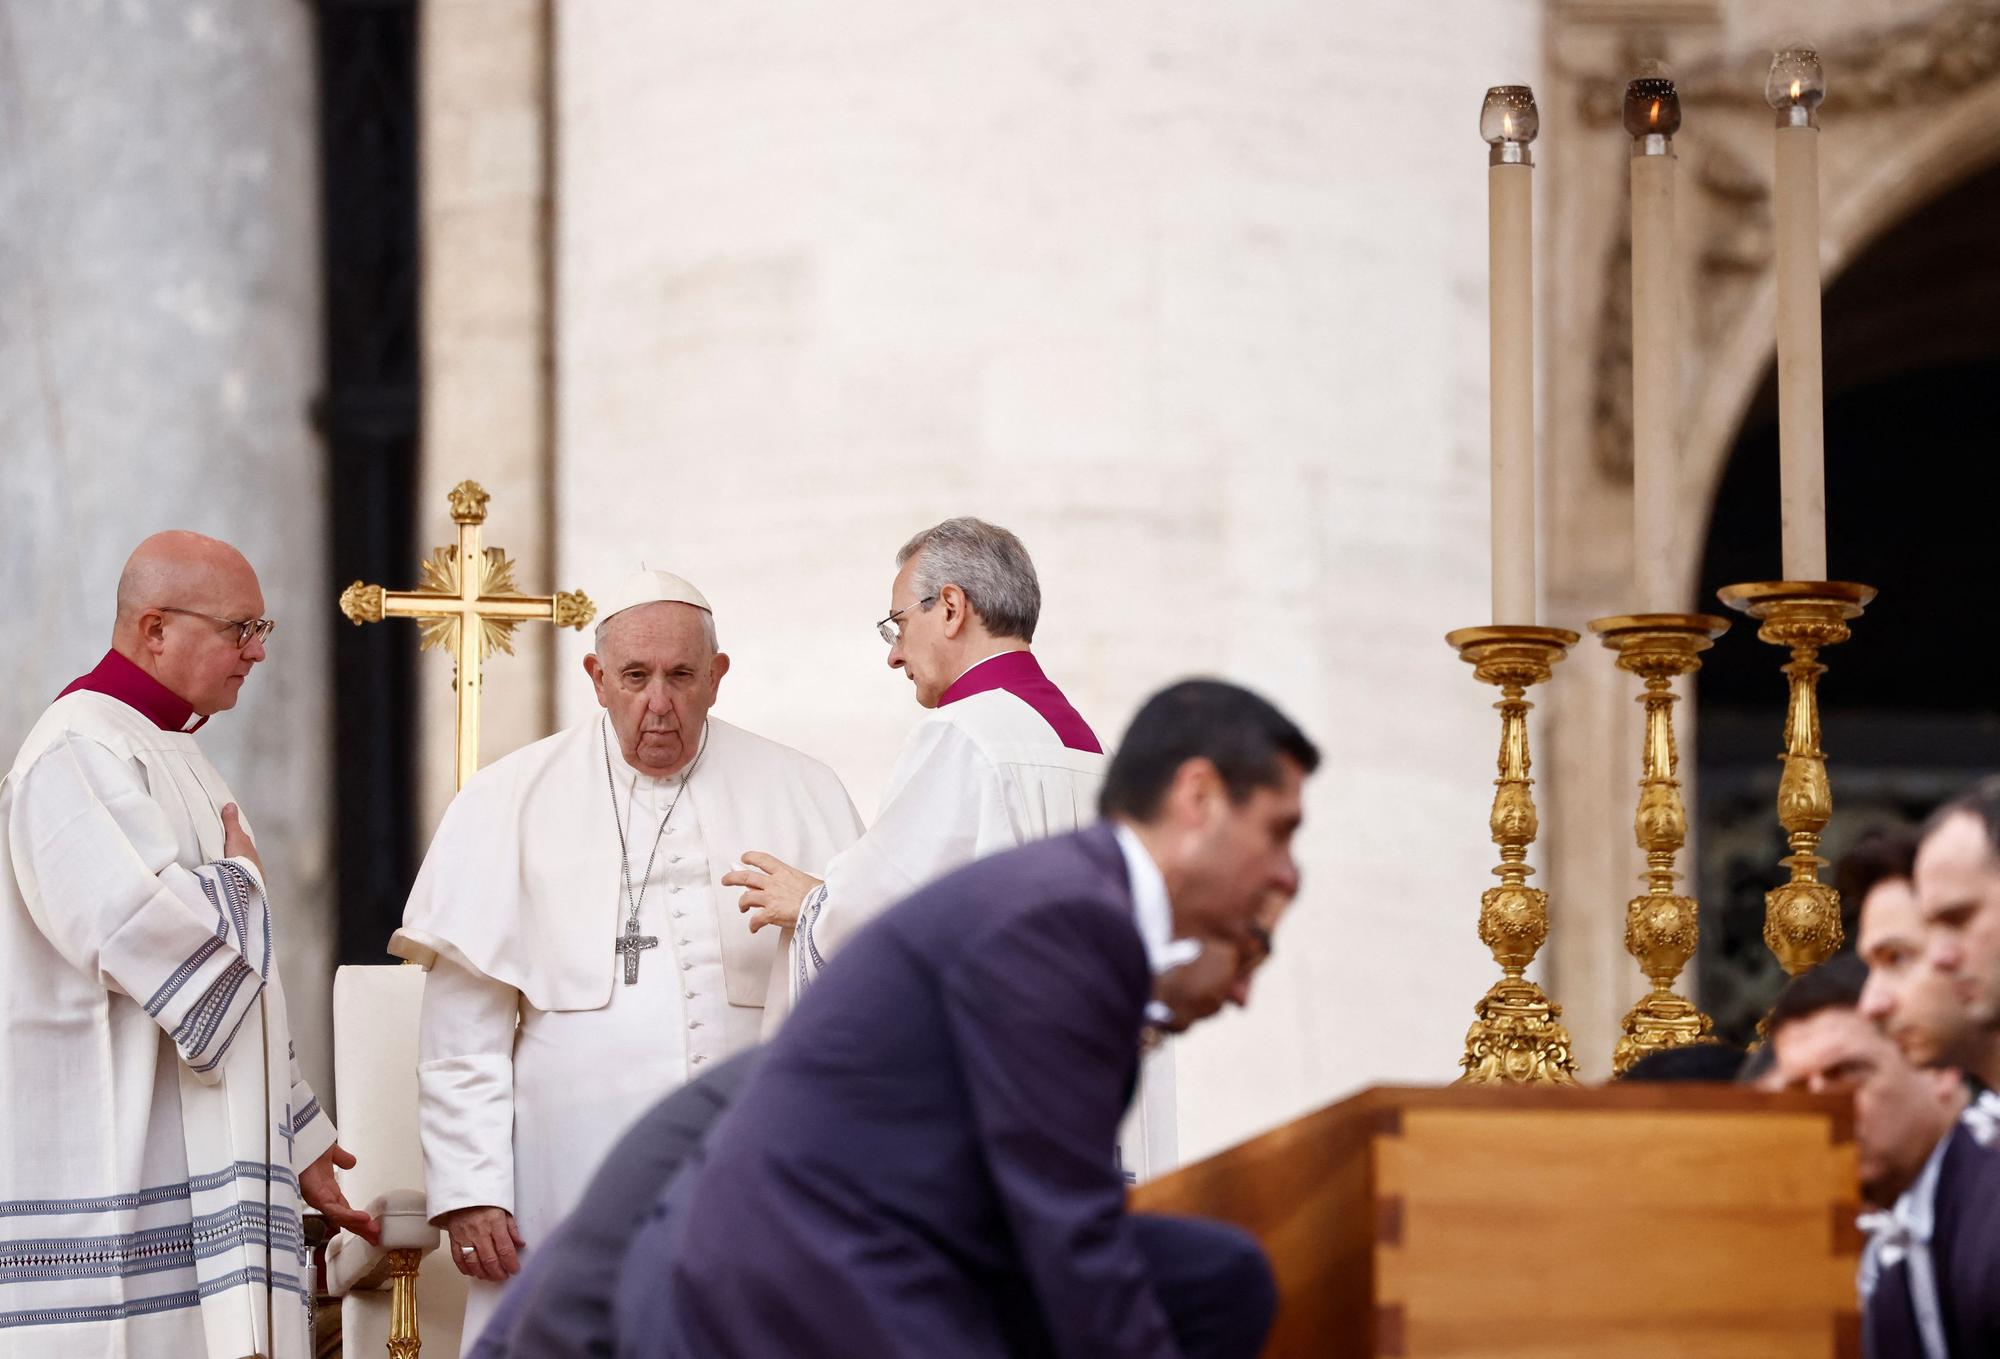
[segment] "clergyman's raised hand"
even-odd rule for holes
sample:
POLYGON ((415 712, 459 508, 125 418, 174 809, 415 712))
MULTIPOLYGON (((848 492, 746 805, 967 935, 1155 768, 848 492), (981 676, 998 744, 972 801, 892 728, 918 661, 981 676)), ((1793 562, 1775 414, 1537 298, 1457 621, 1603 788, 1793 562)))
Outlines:
POLYGON ((750 912, 749 924, 752 934, 767 925, 792 928, 797 923, 804 900, 822 881, 766 853, 749 851, 742 854, 742 862, 752 867, 727 873, 720 879, 721 885, 747 888, 739 899, 739 911, 750 912))
POLYGON ((224 834, 224 858, 245 858, 256 867, 260 876, 265 872, 252 838, 242 827, 238 805, 232 802, 225 805, 221 810, 224 834))

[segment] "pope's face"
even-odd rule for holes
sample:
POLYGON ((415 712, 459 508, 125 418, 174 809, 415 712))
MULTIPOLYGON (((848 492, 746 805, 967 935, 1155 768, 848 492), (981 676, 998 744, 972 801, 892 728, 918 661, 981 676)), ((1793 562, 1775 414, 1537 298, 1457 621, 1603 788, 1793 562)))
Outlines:
POLYGON ((727 656, 710 649, 700 610, 688 604, 665 602, 638 606, 620 613, 606 625, 598 654, 587 655, 584 662, 627 764, 652 778, 679 774, 697 755, 704 725, 730 663, 727 656))
POLYGON ((1908 878, 1888 878, 1870 889, 1860 906, 1857 951, 1870 970, 1863 996, 1862 1013, 1877 1023, 1910 1061, 1927 1068, 1944 1064, 1944 1039, 1959 1027, 1962 1007, 1952 994, 1952 979, 1932 968, 1925 959, 1926 936, 1915 887, 1908 878))
POLYGON ((265 601, 254 571, 245 562, 221 562, 192 579, 186 595, 161 602, 192 613, 162 613, 147 643, 154 648, 156 675, 163 684, 204 716, 233 708, 252 668, 267 656, 261 637, 239 646, 237 629, 212 619, 252 620, 263 617, 265 601))

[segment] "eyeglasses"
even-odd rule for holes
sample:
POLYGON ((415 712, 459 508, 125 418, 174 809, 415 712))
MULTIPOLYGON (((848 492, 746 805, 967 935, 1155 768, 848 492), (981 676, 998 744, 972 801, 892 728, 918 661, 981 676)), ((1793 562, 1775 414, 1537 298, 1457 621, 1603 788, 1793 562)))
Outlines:
POLYGON ((900 618, 911 609, 922 609, 935 602, 938 596, 934 594, 917 601, 912 605, 895 611, 876 624, 876 629, 884 642, 893 647, 901 642, 901 631, 900 618))
POLYGON ((269 637, 276 627, 275 620, 264 618, 237 620, 220 617, 173 606, 157 606, 159 611, 165 613, 177 613, 200 618, 236 629, 238 650, 246 649, 253 639, 261 641, 269 637))
POLYGON ((1260 924, 1252 923, 1247 928, 1250 939, 1251 947, 1245 950, 1242 956, 1239 970, 1241 975, 1247 975, 1267 961, 1274 953, 1273 937, 1270 929, 1260 924))

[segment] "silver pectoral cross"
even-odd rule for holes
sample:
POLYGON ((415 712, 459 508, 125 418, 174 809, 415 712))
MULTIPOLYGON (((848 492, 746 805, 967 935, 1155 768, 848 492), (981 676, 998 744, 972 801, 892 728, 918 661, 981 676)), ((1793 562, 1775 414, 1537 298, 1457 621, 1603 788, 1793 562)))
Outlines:
POLYGON ((615 941, 614 951, 624 957, 624 985, 633 985, 637 982, 640 963, 640 953, 644 950, 658 947, 658 937, 639 935, 636 916, 626 920, 623 935, 615 941))

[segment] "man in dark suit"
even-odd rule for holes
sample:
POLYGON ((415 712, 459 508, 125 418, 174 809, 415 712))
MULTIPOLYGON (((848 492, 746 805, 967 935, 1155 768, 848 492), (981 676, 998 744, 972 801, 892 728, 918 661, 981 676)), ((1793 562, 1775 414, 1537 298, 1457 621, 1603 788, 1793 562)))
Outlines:
POLYGON ((1098 827, 985 859, 919 890, 856 937, 770 1045, 762 1067, 710 1136, 701 1173, 679 1176, 626 1255, 615 1308, 619 1355, 709 1359, 990 1358, 1038 1353, 1073 1359, 1178 1359, 1191 1339, 1209 1354, 1254 1355, 1271 1320, 1268 1274, 1232 1317, 1229 1291, 1211 1289, 1209 1318, 1170 1320, 1141 1232, 1174 1236, 1192 1275, 1204 1240, 1241 1260, 1245 1240, 1208 1223, 1135 1227, 1113 1152, 1148 1024, 1175 1031, 1247 997, 1248 970, 1299 879, 1289 846, 1301 818, 1301 787, 1319 754, 1299 729, 1264 700, 1230 684, 1190 680, 1152 698, 1134 721, 1108 771, 1098 827))
POLYGON ((510 1283, 467 1359, 606 1359, 613 1354, 612 1304, 620 1263, 655 1200, 677 1174, 696 1160, 709 1129, 739 1093, 762 1058, 761 1047, 734 1056, 658 1101, 612 1148, 577 1205, 549 1237, 524 1256, 523 1272, 510 1283))
POLYGON ((2000 778, 1988 777, 1938 809, 1924 824, 1914 859, 1915 903, 1907 903, 1906 945, 1893 947, 1863 918, 1863 947, 1872 964, 1860 1006, 1917 1064, 1958 1067, 1978 1083, 1971 1102, 1911 1193, 1919 1200, 1914 1211, 1904 1213, 1909 1301, 1928 1355, 2000 1355, 2000 1099, 1990 1087, 2000 1079, 2000 778))

